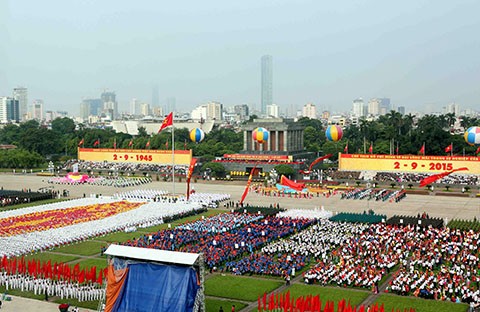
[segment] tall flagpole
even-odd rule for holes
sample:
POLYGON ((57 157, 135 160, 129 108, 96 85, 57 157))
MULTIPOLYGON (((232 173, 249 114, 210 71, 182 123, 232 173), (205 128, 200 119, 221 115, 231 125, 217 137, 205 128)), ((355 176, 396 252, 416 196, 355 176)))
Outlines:
POLYGON ((173 113, 172 115, 172 174, 173 190, 173 194, 175 194, 175 170, 174 165, 175 167, 174 154, 175 145, 174 142, 174 130, 173 117, 173 113))

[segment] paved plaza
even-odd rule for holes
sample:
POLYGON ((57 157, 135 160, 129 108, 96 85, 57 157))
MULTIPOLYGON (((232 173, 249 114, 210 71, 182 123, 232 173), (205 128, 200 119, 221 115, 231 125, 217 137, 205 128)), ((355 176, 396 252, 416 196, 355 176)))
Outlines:
MULTIPOLYGON (((434 217, 453 219, 471 219, 480 217, 480 197, 435 196, 429 195, 409 195, 398 203, 378 201, 356 200, 342 200, 339 195, 328 198, 322 196, 311 199, 302 199, 283 197, 272 197, 259 195, 251 191, 244 202, 252 205, 267 206, 278 202, 282 208, 291 208, 310 209, 323 207, 334 212, 362 212, 372 209, 378 214, 384 214, 388 217, 395 215, 410 215, 415 216, 424 212, 434 217)), ((35 191, 43 187, 52 186, 59 191, 68 190, 72 198, 87 196, 94 194, 110 195, 135 189, 158 189, 181 194, 186 192, 186 182, 154 182, 133 187, 118 188, 107 186, 85 185, 72 185, 50 184, 46 182, 49 178, 32 175, 13 175, 1 174, 0 179, 0 185, 5 189, 17 190, 23 188, 35 191)), ((203 181, 190 184, 197 192, 216 193, 230 193, 233 201, 239 201, 246 185, 237 182, 203 181)))

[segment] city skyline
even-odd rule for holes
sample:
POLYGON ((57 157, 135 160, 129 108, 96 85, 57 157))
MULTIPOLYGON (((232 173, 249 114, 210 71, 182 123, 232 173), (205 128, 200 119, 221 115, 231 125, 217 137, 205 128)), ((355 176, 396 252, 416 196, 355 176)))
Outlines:
POLYGON ((5 1, 0 4, 0 18, 5 22, 0 29, 0 37, 4 38, 0 52, 0 96, 12 96, 12 90, 20 85, 28 88, 28 106, 35 99, 43 99, 47 109, 66 110, 77 115, 83 98, 95 98, 105 89, 116 91, 119 112, 128 111, 132 98, 148 103, 158 96, 161 106, 166 106, 166 98, 174 98, 178 111, 188 111, 203 103, 218 101, 227 106, 244 103, 260 109, 261 82, 259 57, 269 54, 275 59, 274 102, 283 112, 313 102, 319 110, 350 111, 352 100, 361 97, 365 99, 389 97, 394 105, 410 111, 430 104, 437 111, 451 102, 459 103, 462 108, 477 109, 480 96, 477 74, 480 70, 479 46, 474 39, 480 24, 475 13, 480 7, 476 1, 451 2, 447 1, 410 1, 399 3, 370 2, 362 3, 319 3, 311 1, 263 3, 248 1, 240 3, 191 2, 189 8, 175 3, 164 4, 148 1, 141 7, 133 3, 103 2, 66 3, 54 0, 46 4, 26 1, 5 1), (152 92, 152 86, 158 86, 158 91, 152 92))

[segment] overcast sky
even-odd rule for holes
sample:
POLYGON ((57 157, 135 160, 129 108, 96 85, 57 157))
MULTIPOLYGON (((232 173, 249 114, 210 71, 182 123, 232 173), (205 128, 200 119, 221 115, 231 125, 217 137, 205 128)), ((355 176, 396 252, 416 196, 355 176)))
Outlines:
POLYGON ((29 88, 29 103, 38 98, 45 100, 45 109, 66 110, 77 115, 82 97, 98 97, 104 88, 116 92, 121 111, 126 111, 132 97, 151 103, 152 87, 158 85, 161 104, 168 97, 175 97, 179 110, 189 110, 199 104, 212 100, 221 101, 225 106, 247 103, 260 107, 260 57, 269 53, 273 58, 273 100, 283 111, 312 102, 321 110, 328 109, 337 112, 350 110, 354 98, 389 97, 395 106, 406 106, 408 110, 418 110, 426 104, 442 107, 455 100, 462 108, 480 109, 480 1, 473 0, 339 1, 265 1, 253 0, 231 1, 139 1, 105 0, 98 1, 32 0, 0 0, 0 95, 10 95, 13 88, 20 85, 29 88))

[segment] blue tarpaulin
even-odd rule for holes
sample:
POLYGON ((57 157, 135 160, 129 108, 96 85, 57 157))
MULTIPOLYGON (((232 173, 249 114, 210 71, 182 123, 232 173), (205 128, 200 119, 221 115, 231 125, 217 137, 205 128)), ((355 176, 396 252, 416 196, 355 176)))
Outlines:
POLYGON ((196 271, 191 267, 187 267, 147 263, 138 263, 128 265, 128 275, 119 297, 113 311, 124 312, 170 312, 193 311, 194 304, 196 295, 199 288, 196 271))

